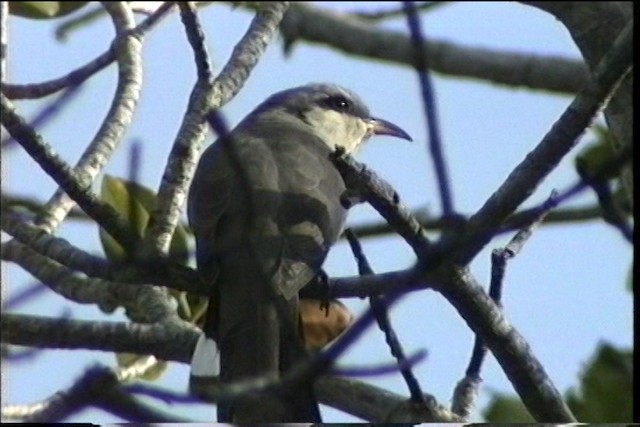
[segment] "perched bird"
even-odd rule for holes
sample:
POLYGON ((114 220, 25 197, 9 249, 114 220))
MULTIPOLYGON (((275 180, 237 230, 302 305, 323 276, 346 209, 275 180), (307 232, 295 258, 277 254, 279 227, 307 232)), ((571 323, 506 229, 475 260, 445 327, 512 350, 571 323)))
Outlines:
MULTIPOLYGON (((254 110, 229 134, 206 149, 200 160, 189 192, 188 217, 196 239, 197 270, 213 288, 203 333, 192 358, 191 377, 215 376, 219 373, 221 382, 230 382, 267 375, 276 378, 302 356, 298 324, 298 292, 318 273, 330 247, 335 243, 344 226, 346 211, 339 200, 346 186, 328 155, 338 146, 352 153, 373 134, 388 135, 410 140, 409 134, 390 122, 370 116, 368 108, 356 94, 339 86, 328 84, 311 84, 278 92, 267 99, 254 110)), ((312 388, 309 384, 306 388, 256 396, 245 396, 218 404, 218 420, 222 422, 320 422, 320 417, 312 388)))

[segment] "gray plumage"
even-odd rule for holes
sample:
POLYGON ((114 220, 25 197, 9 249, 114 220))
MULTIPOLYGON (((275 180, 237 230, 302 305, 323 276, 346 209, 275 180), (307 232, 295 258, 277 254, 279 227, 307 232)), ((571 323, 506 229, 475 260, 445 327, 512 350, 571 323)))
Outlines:
MULTIPOLYGON (((368 109, 356 94, 335 85, 315 84, 286 90, 271 96, 246 117, 228 136, 227 142, 217 141, 203 153, 191 186, 188 203, 188 217, 196 238, 197 268, 206 281, 212 284, 212 296, 204 330, 205 335, 215 341, 220 350, 220 380, 228 382, 269 374, 276 377, 288 369, 302 356, 297 337, 286 333, 298 325, 298 292, 318 273, 330 247, 336 242, 347 215, 339 200, 346 185, 328 158, 335 146, 343 146, 350 153, 373 134, 385 134, 410 139, 406 133, 391 123, 370 117, 368 109), (239 174, 229 153, 232 149, 244 170, 239 174), (276 301, 284 308, 288 319, 279 319, 276 301)), ((218 421, 227 422, 320 422, 311 384, 278 395, 246 397, 218 405, 218 421)))

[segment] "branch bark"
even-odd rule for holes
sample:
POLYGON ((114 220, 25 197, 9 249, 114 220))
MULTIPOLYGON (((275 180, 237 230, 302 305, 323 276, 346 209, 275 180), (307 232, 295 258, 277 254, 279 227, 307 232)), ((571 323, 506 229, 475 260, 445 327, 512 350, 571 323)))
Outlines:
MULTIPOLYGON (((627 1, 605 2, 549 2, 524 2, 551 14, 565 25, 582 54, 592 73, 595 71, 602 58, 610 51, 612 46, 624 29, 630 25, 633 33, 633 2, 627 1)), ((629 73, 620 83, 618 88, 611 98, 605 112, 605 119, 616 137, 614 147, 618 153, 633 146, 633 73, 629 73)), ((630 206, 633 207, 633 165, 632 163, 623 170, 622 181, 630 206)))
MULTIPOLYGON (((576 93, 586 81, 587 73, 584 64, 577 60, 557 57, 535 55, 464 46, 450 42, 429 40, 425 48, 428 53, 429 62, 428 66, 434 71, 449 76, 479 79, 503 85, 564 93, 576 93)), ((294 2, 287 13, 280 28, 285 41, 285 51, 289 51, 294 43, 299 40, 326 45, 348 54, 368 59, 378 59, 411 67, 415 65, 415 54, 410 38, 402 33, 382 29, 378 26, 352 15, 338 13, 309 3, 294 2)))

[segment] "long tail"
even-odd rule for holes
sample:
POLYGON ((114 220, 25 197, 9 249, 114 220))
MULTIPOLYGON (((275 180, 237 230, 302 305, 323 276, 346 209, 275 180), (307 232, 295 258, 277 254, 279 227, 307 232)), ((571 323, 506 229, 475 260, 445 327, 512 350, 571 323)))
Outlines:
MULTIPOLYGON (((288 370, 299 358, 299 352, 294 351, 289 340, 284 339, 283 325, 272 299, 256 291, 264 288, 242 285, 236 280, 226 280, 222 275, 216 283, 216 294, 210 302, 204 334, 196 348, 192 361, 192 376, 220 374, 221 382, 232 382, 267 375, 279 376, 279 372, 288 370), (215 359, 219 353, 220 359, 218 373, 215 359)), ((312 390, 312 384, 306 384, 293 390, 281 390, 277 393, 247 393, 231 401, 218 402, 218 421, 238 423, 279 422, 321 422, 318 405, 312 390)), ((287 302, 292 313, 297 313, 297 300, 287 302)), ((245 270, 244 274, 226 276, 248 278, 245 270)))

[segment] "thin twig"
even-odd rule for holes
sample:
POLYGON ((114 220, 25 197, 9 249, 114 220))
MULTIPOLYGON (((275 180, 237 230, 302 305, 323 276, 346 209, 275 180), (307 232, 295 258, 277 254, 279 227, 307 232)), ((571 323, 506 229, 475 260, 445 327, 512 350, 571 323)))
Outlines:
MULTIPOLYGON (((406 15, 405 8, 402 6, 385 10, 367 11, 352 11, 350 14, 362 20, 374 22, 399 17, 406 15)), ((440 7, 445 5, 451 2, 443 1, 427 1, 423 2, 416 2, 415 9, 424 12, 429 12, 437 9, 440 7)))
MULTIPOLYGON (((39 111, 30 122, 31 127, 35 129, 41 128, 52 119, 55 118, 63 107, 69 104, 69 102, 75 98, 80 92, 81 85, 76 85, 68 88, 62 94, 39 111)), ((1 144, 3 149, 10 148, 13 146, 15 141, 11 137, 3 139, 1 144)))
MULTIPOLYGON (((388 374, 394 374, 399 371, 402 372, 410 369, 415 366, 426 358, 427 354, 426 350, 420 350, 409 356, 398 357, 394 354, 398 359, 398 363, 388 363, 371 366, 360 366, 348 367, 343 365, 332 368, 328 373, 332 375, 337 375, 345 377, 367 377, 378 376, 388 374)), ((417 401, 412 398, 412 401, 419 403, 423 403, 425 399, 423 394, 417 401)))
MULTIPOLYGON (((557 206, 557 192, 554 191, 538 211, 537 217, 527 226, 518 231, 505 247, 493 250, 491 259, 492 265, 489 295, 499 308, 501 305, 501 301, 504 277, 508 260, 515 257, 532 234, 533 230, 539 226, 550 211, 557 206)), ((452 400, 452 411, 466 419, 470 415, 478 388, 481 382, 480 371, 488 350, 481 338, 476 336, 471 358, 464 377, 456 386, 452 400)))
POLYGON ((413 1, 402 1, 406 15, 415 57, 414 67, 418 75, 425 114, 429 144, 429 149, 435 170, 442 206, 443 216, 449 217, 455 214, 450 180, 442 147, 440 127, 434 88, 429 70, 429 54, 417 9, 413 1))
MULTIPOLYGON (((40 83, 24 84, 7 84, 3 82, 2 87, 2 92, 10 99, 33 99, 42 98, 67 88, 79 85, 115 61, 117 57, 115 46, 112 44, 108 49, 84 65, 74 70, 63 76, 40 83)), ((165 2, 155 13, 147 18, 130 31, 141 39, 166 15, 173 5, 173 2, 165 2)), ((100 14, 105 13, 101 9, 100 14)))
POLYGON ((198 80, 207 82, 212 80, 212 68, 210 62, 209 55, 206 48, 203 29, 197 16, 194 2, 179 2, 180 12, 181 17, 188 40, 194 53, 196 67, 198 74, 198 80))
POLYGON ((562 159, 577 143, 580 136, 620 81, 631 69, 633 62, 633 21, 621 33, 609 52, 602 59, 594 71, 587 85, 582 89, 541 141, 511 173, 500 187, 469 220, 467 228, 467 236, 455 255, 456 262, 464 266, 490 241, 499 225, 534 191, 539 184, 557 165, 562 159))
MULTIPOLYGON (((406 357, 404 351, 395 331, 392 326, 388 314, 386 299, 384 296, 371 295, 369 299, 371 309, 374 315, 379 328, 384 333, 386 342, 393 357, 395 357, 399 365, 406 364, 406 357)), ((348 228, 345 233, 357 262, 360 275, 369 275, 374 273, 355 234, 348 228)), ((400 368, 400 371, 406 383, 410 393, 412 401, 416 403, 423 403, 425 399, 422 390, 418 381, 410 367, 400 368)))
MULTIPOLYGON (((565 224, 569 225, 583 221, 589 221, 602 219, 602 210, 600 206, 596 205, 581 207, 569 207, 552 211, 545 219, 541 225, 565 224)), ((421 209, 415 209, 412 213, 424 230, 439 231, 453 227, 455 222, 451 222, 451 218, 435 217, 421 209)), ((495 235, 516 231, 532 221, 532 215, 535 216, 538 212, 530 208, 513 213, 501 226, 495 235)), ((361 224, 350 227, 361 239, 391 234, 394 229, 385 221, 374 222, 361 224)), ((467 215, 460 215, 464 217, 467 215)))
POLYGON ((63 161, 21 117, 17 115, 13 107, 4 95, 0 93, 0 98, 3 110, 2 123, 10 134, 29 154, 41 167, 78 205, 125 248, 133 253, 138 240, 127 222, 109 205, 103 202, 92 192, 88 186, 81 186, 80 180, 67 163, 63 161))

